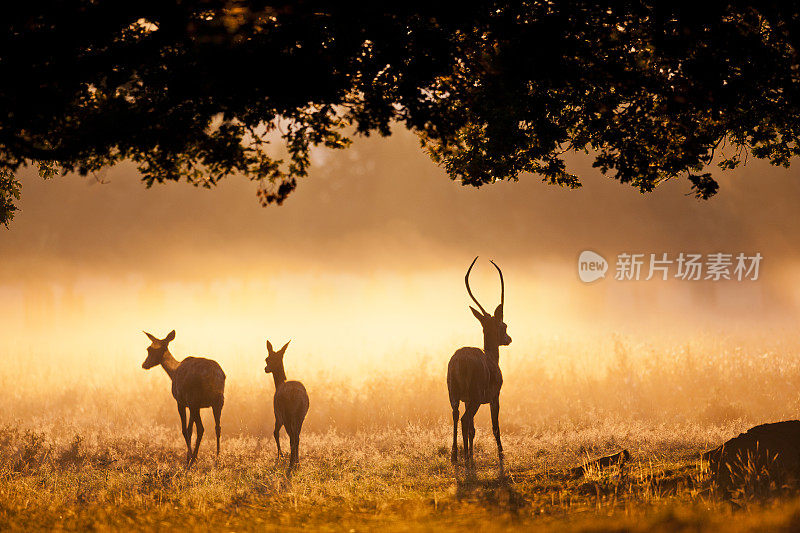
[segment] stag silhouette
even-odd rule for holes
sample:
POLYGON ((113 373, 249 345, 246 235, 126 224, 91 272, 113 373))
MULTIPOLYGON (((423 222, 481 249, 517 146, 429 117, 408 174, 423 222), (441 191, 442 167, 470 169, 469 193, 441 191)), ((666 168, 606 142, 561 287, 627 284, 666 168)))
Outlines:
POLYGON ((501 442, 499 423, 499 395, 503 380, 499 365, 499 346, 508 346, 512 340, 507 333, 507 325, 503 322, 504 286, 502 271, 492 260, 491 262, 499 273, 501 286, 501 301, 493 315, 487 313, 472 293, 469 284, 469 273, 479 257, 475 257, 468 269, 465 277, 466 291, 481 311, 470 306, 470 310, 482 325, 484 341, 484 349, 465 347, 458 349, 451 358, 448 365, 447 382, 454 426, 451 459, 454 465, 458 460, 457 441, 459 410, 459 403, 463 401, 466 407, 461 420, 465 467, 474 466, 473 443, 475 433, 474 417, 481 404, 490 404, 493 431, 497 444, 501 470, 503 465, 503 450, 501 442))
POLYGON ((145 332, 152 344, 147 349, 148 355, 141 368, 149 369, 160 364, 172 381, 172 394, 176 401, 181 421, 181 428, 187 447, 187 467, 196 461, 199 447, 204 431, 200 413, 201 408, 211 407, 214 415, 218 458, 220 450, 220 421, 224 398, 225 374, 217 362, 205 358, 189 357, 179 362, 173 357, 168 348, 168 344, 176 337, 174 329, 163 339, 159 339, 149 333, 145 332), (191 443, 193 423, 197 429, 197 435, 194 450, 192 451, 191 443), (186 411, 188 407, 190 414, 188 425, 186 419, 186 411))
POLYGON ((265 373, 272 373, 275 385, 275 392, 273 401, 275 421, 274 432, 274 438, 277 446, 278 456, 282 455, 279 435, 281 427, 285 427, 290 439, 290 469, 296 465, 299 458, 299 438, 302 426, 309 407, 309 399, 305 388, 300 381, 287 381, 283 360, 289 341, 276 353, 270 341, 267 341, 268 356, 265 361, 266 362, 265 373))

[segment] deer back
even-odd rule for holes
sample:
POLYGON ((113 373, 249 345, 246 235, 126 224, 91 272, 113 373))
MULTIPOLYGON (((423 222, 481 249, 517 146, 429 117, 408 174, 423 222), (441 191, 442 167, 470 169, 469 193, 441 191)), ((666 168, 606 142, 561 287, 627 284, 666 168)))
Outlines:
POLYGON ((273 400, 275 415, 285 424, 303 420, 309 408, 309 398, 306 390, 303 384, 298 381, 287 381, 277 388, 273 400))
POLYGON ((451 398, 460 400, 466 403, 477 402, 482 404, 488 403, 498 396, 502 383, 502 375, 498 363, 487 357, 482 350, 472 347, 465 347, 456 351, 449 361, 447 380, 451 398))
POLYGON ((173 378, 172 387, 173 395, 178 402, 191 407, 210 407, 224 397, 224 389, 226 376, 218 363, 210 359, 195 357, 187 357, 179 365, 173 378))

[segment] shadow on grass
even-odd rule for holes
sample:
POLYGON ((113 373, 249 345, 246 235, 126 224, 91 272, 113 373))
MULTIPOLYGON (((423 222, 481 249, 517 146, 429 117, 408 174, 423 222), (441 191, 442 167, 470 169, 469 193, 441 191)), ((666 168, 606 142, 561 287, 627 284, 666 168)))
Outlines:
POLYGON ((455 477, 456 485, 456 499, 460 501, 466 501, 475 503, 487 509, 502 510, 515 515, 530 503, 515 489, 515 485, 511 478, 502 469, 493 476, 481 478, 473 467, 467 469, 457 469, 455 477))

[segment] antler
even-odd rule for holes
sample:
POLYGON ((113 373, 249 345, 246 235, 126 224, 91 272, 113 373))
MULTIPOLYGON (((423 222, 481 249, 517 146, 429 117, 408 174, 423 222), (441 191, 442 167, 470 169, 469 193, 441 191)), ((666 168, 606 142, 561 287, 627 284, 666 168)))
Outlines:
POLYGON ((472 268, 477 260, 478 256, 477 255, 471 264, 466 274, 465 278, 465 282, 467 290, 469 295, 478 307, 485 315, 489 315, 474 296, 469 286, 469 275, 472 268))
POLYGON ((497 270, 499 274, 501 283, 501 301, 500 305, 503 306, 504 302, 504 284, 502 272, 500 268, 495 264, 493 260, 490 260, 497 270))

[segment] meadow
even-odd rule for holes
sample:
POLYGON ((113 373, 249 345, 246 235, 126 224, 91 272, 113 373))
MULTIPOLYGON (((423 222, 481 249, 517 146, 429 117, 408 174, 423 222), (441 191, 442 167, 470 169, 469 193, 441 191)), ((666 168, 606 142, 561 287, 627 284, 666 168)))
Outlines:
POLYGON ((184 468, 185 451, 167 378, 159 368, 146 373, 134 364, 90 375, 67 364, 39 364, 38 353, 21 353, 3 359, 0 377, 3 410, 0 414, 0 529, 218 529, 427 530, 459 530, 471 528, 595 531, 714 531, 795 530, 800 524, 800 500, 778 487, 765 496, 742 492, 732 501, 723 500, 715 491, 699 454, 758 423, 794 418, 800 407, 800 346, 787 335, 747 339, 710 335, 679 343, 609 335, 597 342, 552 338, 535 346, 537 357, 500 359, 506 381, 501 394, 501 426, 507 459, 503 474, 497 469, 496 452, 485 405, 476 420, 476 473, 449 464, 449 448, 452 428, 443 371, 447 354, 433 360, 411 355, 400 364, 351 375, 316 371, 298 355, 294 368, 286 358, 290 377, 303 377, 312 404, 301 439, 300 466, 292 475, 287 470, 287 459, 278 460, 272 435, 272 382, 258 365, 231 364, 223 418, 222 454, 215 462, 209 411, 203 415, 207 430, 195 468, 184 468), (633 458, 625 469, 589 470, 586 476, 574 477, 568 471, 592 458, 626 448, 633 458))

